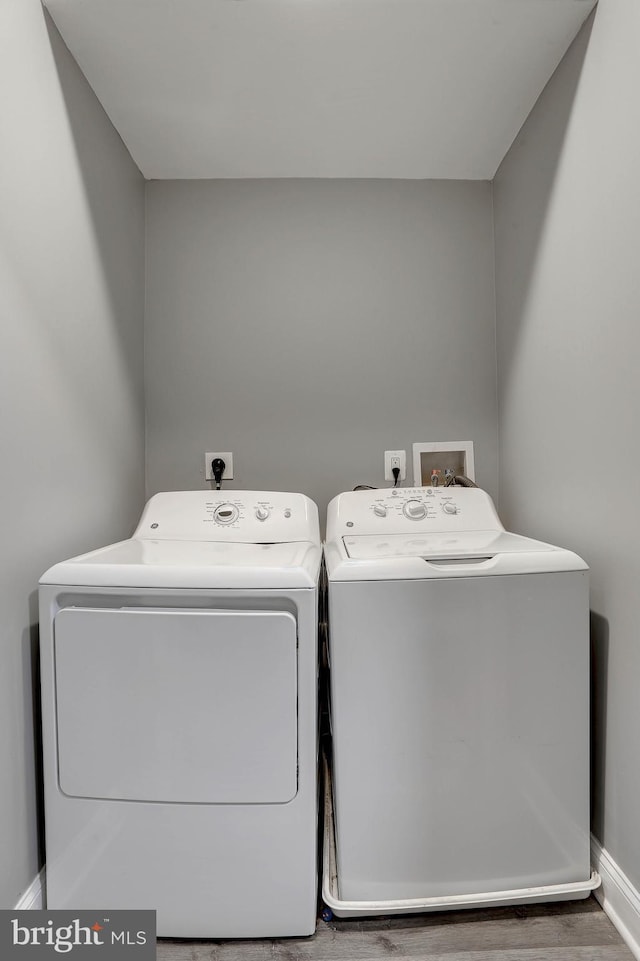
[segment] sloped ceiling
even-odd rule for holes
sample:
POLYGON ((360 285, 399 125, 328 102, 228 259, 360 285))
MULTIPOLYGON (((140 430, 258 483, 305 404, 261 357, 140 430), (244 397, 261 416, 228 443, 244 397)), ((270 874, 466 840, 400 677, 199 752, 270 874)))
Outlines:
POLYGON ((152 179, 313 177, 491 179, 530 110, 593 6, 596 0, 44 0, 57 27, 145 177, 152 179))

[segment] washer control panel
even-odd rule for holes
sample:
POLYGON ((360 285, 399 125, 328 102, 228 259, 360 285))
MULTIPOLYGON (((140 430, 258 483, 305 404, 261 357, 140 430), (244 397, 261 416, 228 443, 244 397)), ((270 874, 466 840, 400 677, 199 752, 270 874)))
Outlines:
POLYGON ((187 491, 156 494, 146 506, 134 536, 157 539, 231 541, 242 543, 272 543, 298 541, 319 541, 317 507, 308 497, 298 493, 229 491, 187 491))
POLYGON ((446 532, 455 531, 504 530, 491 499, 486 492, 478 488, 452 487, 446 488, 400 488, 357 491, 341 494, 330 503, 327 518, 327 541, 345 534, 388 533, 402 533, 412 531, 446 532))

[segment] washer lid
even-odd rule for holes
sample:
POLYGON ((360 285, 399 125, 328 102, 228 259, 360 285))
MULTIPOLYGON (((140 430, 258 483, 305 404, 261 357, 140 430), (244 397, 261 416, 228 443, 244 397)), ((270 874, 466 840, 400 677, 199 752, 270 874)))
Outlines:
POLYGON ((484 558, 506 553, 555 550, 549 545, 514 534, 494 530, 488 531, 448 532, 412 534, 377 534, 344 536, 343 541, 348 558, 363 560, 394 557, 420 557, 426 559, 451 559, 484 558))
POLYGON ((503 531, 473 531, 469 532, 361 535, 346 535, 339 541, 328 542, 325 546, 325 559, 329 581, 386 581, 540 573, 566 571, 587 571, 587 564, 574 553, 545 543, 503 531))
POLYGON ((320 545, 310 542, 248 544, 210 541, 158 540, 135 537, 54 565, 41 577, 40 584, 109 587, 188 588, 204 589, 221 588, 308 588, 316 586, 321 558, 320 545))

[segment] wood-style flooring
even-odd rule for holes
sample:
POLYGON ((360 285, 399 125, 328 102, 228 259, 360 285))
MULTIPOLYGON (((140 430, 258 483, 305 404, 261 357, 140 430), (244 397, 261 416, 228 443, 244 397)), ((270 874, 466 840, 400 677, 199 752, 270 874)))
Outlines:
POLYGON ((157 961, 378 961, 391 958, 395 961, 540 961, 633 961, 633 955, 594 898, 586 900, 545 905, 452 912, 361 920, 337 919, 328 922, 318 921, 315 935, 309 938, 272 939, 255 941, 182 941, 159 939, 157 945, 157 961))

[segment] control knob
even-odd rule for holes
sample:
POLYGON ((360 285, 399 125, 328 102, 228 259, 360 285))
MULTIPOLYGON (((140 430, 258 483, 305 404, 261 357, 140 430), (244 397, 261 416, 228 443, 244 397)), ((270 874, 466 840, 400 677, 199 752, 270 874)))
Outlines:
POLYGON ((408 500, 403 506, 403 511, 406 517, 410 519, 420 519, 426 517, 426 508, 425 504, 418 500, 408 500))
POLYGON ((456 504, 451 502, 445 502, 443 505, 443 511, 448 514, 454 515, 458 513, 458 508, 456 504))
POLYGON ((255 511, 255 515, 257 519, 261 521, 265 521, 270 515, 270 511, 267 507, 263 506, 258 506, 255 511))
POLYGON ((227 503, 222 503, 214 510, 214 518, 217 523, 222 524, 231 524, 238 518, 239 514, 238 508, 235 505, 227 503))
POLYGON ((387 517, 387 508, 383 505, 378 504, 374 504, 373 508, 373 512, 376 516, 381 517, 387 517))

